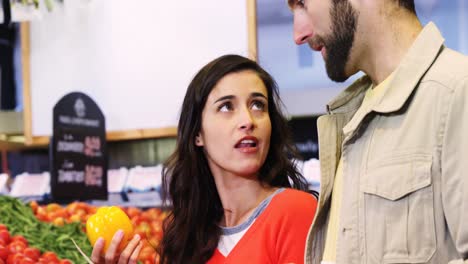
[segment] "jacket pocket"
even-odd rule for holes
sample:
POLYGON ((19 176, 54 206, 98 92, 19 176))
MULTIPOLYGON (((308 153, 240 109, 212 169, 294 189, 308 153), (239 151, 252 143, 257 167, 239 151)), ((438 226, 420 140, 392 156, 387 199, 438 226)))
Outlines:
POLYGON ((405 157, 397 158, 388 161, 382 162, 377 166, 371 167, 362 179, 360 188, 364 195, 365 241, 369 263, 425 263, 431 258, 436 249, 435 227, 433 205, 433 188, 431 178, 431 155, 405 155, 405 157))

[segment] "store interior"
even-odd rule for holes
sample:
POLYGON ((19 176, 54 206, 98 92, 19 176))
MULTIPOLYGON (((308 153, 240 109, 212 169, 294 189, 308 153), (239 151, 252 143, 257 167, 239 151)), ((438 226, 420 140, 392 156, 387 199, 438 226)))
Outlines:
MULTIPOLYGON (((326 80, 322 62, 303 47, 292 45, 292 17, 284 1, 262 0, 232 1, 221 9, 215 0, 190 3, 163 4, 159 1, 140 1, 138 5, 121 0, 104 1, 92 0, 46 0, 12 1, 8 16, 2 8, 0 31, 0 147, 1 153, 0 162, 0 226, 8 225, 11 236, 22 234, 34 248, 39 248, 41 258, 47 252, 55 253, 49 258, 68 259, 80 264, 81 255, 69 253, 74 246, 69 240, 56 247, 39 242, 38 234, 45 233, 68 236, 62 227, 71 225, 68 229, 78 233, 69 236, 81 242, 80 247, 89 254, 91 248, 84 233, 78 234, 81 226, 99 207, 113 205, 122 207, 131 220, 135 231, 147 240, 140 256, 141 263, 158 263, 155 250, 162 236, 162 222, 170 209, 170 204, 162 199, 161 186, 161 170, 164 163, 176 147, 176 125, 183 93, 195 70, 216 56, 227 53, 236 53, 256 59, 277 79, 296 145, 301 155, 298 167, 307 180, 311 194, 318 196, 320 174, 316 125, 317 117, 325 112, 325 104, 350 81, 341 85, 326 80), (73 92, 81 92, 94 100, 104 114, 105 121, 104 134, 98 148, 105 146, 100 157, 104 170, 105 196, 98 199, 88 199, 86 194, 69 197, 54 196, 52 189, 61 187, 52 184, 58 172, 54 164, 61 154, 54 154, 54 141, 61 135, 55 127, 54 106, 66 95, 73 92), (35 230, 19 230, 26 223, 34 223, 35 230), (17 220, 27 210, 24 222, 17 220)), ((420 0, 419 11, 424 21, 437 20, 447 38, 448 45, 468 54, 468 5, 465 0, 447 1, 432 1, 420 0)))

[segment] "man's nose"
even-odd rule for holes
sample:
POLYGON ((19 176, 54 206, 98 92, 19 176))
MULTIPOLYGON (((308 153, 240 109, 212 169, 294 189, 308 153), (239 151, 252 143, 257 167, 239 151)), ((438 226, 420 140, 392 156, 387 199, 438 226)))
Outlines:
POLYGON ((313 31, 311 26, 308 22, 308 20, 306 14, 295 14, 294 17, 293 29, 294 35, 294 40, 297 45, 301 45, 307 43, 308 39, 312 37, 313 35, 313 31))

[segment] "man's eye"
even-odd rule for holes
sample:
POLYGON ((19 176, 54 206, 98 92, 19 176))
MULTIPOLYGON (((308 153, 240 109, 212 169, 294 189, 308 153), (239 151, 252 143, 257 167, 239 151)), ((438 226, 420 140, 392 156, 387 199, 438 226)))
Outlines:
POLYGON ((305 3, 303 2, 306 0, 297 0, 297 6, 302 7, 304 7, 305 3))

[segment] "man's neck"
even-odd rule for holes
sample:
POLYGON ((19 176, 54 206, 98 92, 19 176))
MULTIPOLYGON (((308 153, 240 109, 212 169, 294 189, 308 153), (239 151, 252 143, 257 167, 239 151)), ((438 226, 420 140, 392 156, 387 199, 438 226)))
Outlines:
POLYGON ((371 25, 369 31, 360 34, 366 34, 360 38, 367 43, 362 55, 361 70, 371 77, 374 85, 378 85, 390 75, 399 65, 417 37, 422 30, 422 26, 416 17, 407 13, 400 13, 398 14, 383 14, 379 17, 375 17, 375 21, 371 25))

